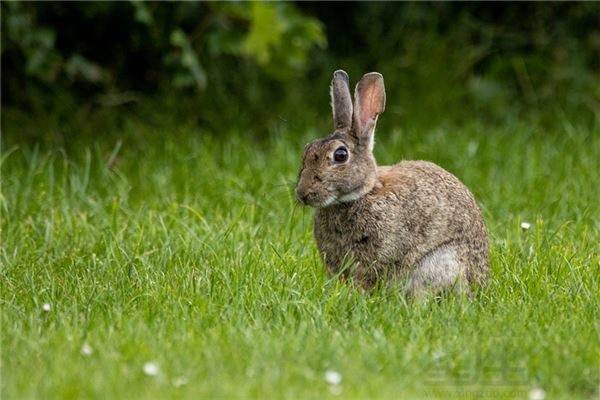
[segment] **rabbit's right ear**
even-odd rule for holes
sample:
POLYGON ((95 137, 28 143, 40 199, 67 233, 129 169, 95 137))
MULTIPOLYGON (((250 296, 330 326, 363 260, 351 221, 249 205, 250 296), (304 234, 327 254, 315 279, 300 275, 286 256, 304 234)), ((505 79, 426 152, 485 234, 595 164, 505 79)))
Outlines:
POLYGON ((374 143, 374 131, 378 116, 384 111, 386 99, 383 76, 375 71, 364 75, 356 86, 355 93, 354 117, 355 119, 355 133, 360 143, 365 144, 371 151, 374 143))
POLYGON ((353 112, 353 108, 349 85, 349 78, 346 72, 342 70, 338 70, 334 72, 331 84, 330 92, 331 96, 331 102, 334 124, 334 129, 343 131, 351 129, 352 124, 353 112))

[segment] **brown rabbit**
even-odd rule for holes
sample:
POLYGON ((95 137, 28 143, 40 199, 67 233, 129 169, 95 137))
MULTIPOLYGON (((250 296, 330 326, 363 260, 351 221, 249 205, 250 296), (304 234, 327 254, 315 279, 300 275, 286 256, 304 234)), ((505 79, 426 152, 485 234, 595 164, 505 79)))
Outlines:
POLYGON ((306 146, 296 191, 298 201, 316 208, 314 223, 314 233, 319 250, 330 273, 351 276, 366 288, 372 287, 379 279, 406 278, 408 295, 417 295, 451 288, 463 292, 469 292, 469 283, 482 283, 488 275, 488 239, 481 213, 471 193, 456 177, 435 164, 425 161, 404 161, 392 166, 378 166, 373 155, 374 131, 378 116, 385 109, 385 91, 383 76, 376 72, 365 74, 356 87, 353 107, 350 93, 348 75, 341 69, 334 73, 331 86, 334 132, 326 138, 316 140, 306 146))

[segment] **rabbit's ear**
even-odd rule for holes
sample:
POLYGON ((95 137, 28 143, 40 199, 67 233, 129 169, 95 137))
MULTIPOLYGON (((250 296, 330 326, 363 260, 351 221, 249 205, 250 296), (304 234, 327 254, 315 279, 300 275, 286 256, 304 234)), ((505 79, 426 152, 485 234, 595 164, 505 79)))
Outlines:
POLYGON ((374 131, 378 116, 385 108, 385 92, 383 76, 375 71, 364 75, 357 85, 355 91, 354 119, 355 124, 355 128, 354 132, 361 144, 365 142, 371 150, 374 142, 373 137, 374 131))
POLYGON ((347 73, 341 69, 334 72, 331 84, 330 92, 331 96, 331 102, 334 124, 334 129, 343 131, 351 129, 352 123, 353 108, 349 85, 349 79, 347 73))

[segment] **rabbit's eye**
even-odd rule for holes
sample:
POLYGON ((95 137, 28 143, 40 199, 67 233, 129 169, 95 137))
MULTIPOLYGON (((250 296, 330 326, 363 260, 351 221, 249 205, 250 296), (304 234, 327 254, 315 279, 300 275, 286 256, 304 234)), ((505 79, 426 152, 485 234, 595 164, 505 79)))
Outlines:
POLYGON ((348 160, 348 152, 346 148, 342 146, 335 150, 334 155, 333 153, 333 158, 336 163, 342 163, 348 160))

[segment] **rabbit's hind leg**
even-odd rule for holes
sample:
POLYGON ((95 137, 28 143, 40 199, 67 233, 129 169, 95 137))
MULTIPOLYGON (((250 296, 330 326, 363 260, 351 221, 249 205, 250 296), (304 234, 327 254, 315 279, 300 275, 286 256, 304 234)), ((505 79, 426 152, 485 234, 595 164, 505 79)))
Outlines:
POLYGON ((460 244, 451 243, 439 247, 432 251, 422 258, 409 276, 406 287, 406 293, 411 297, 422 297, 425 295, 437 294, 442 291, 449 290, 459 294, 470 294, 470 290, 466 278, 466 264, 462 261, 460 256, 461 252, 460 244))

